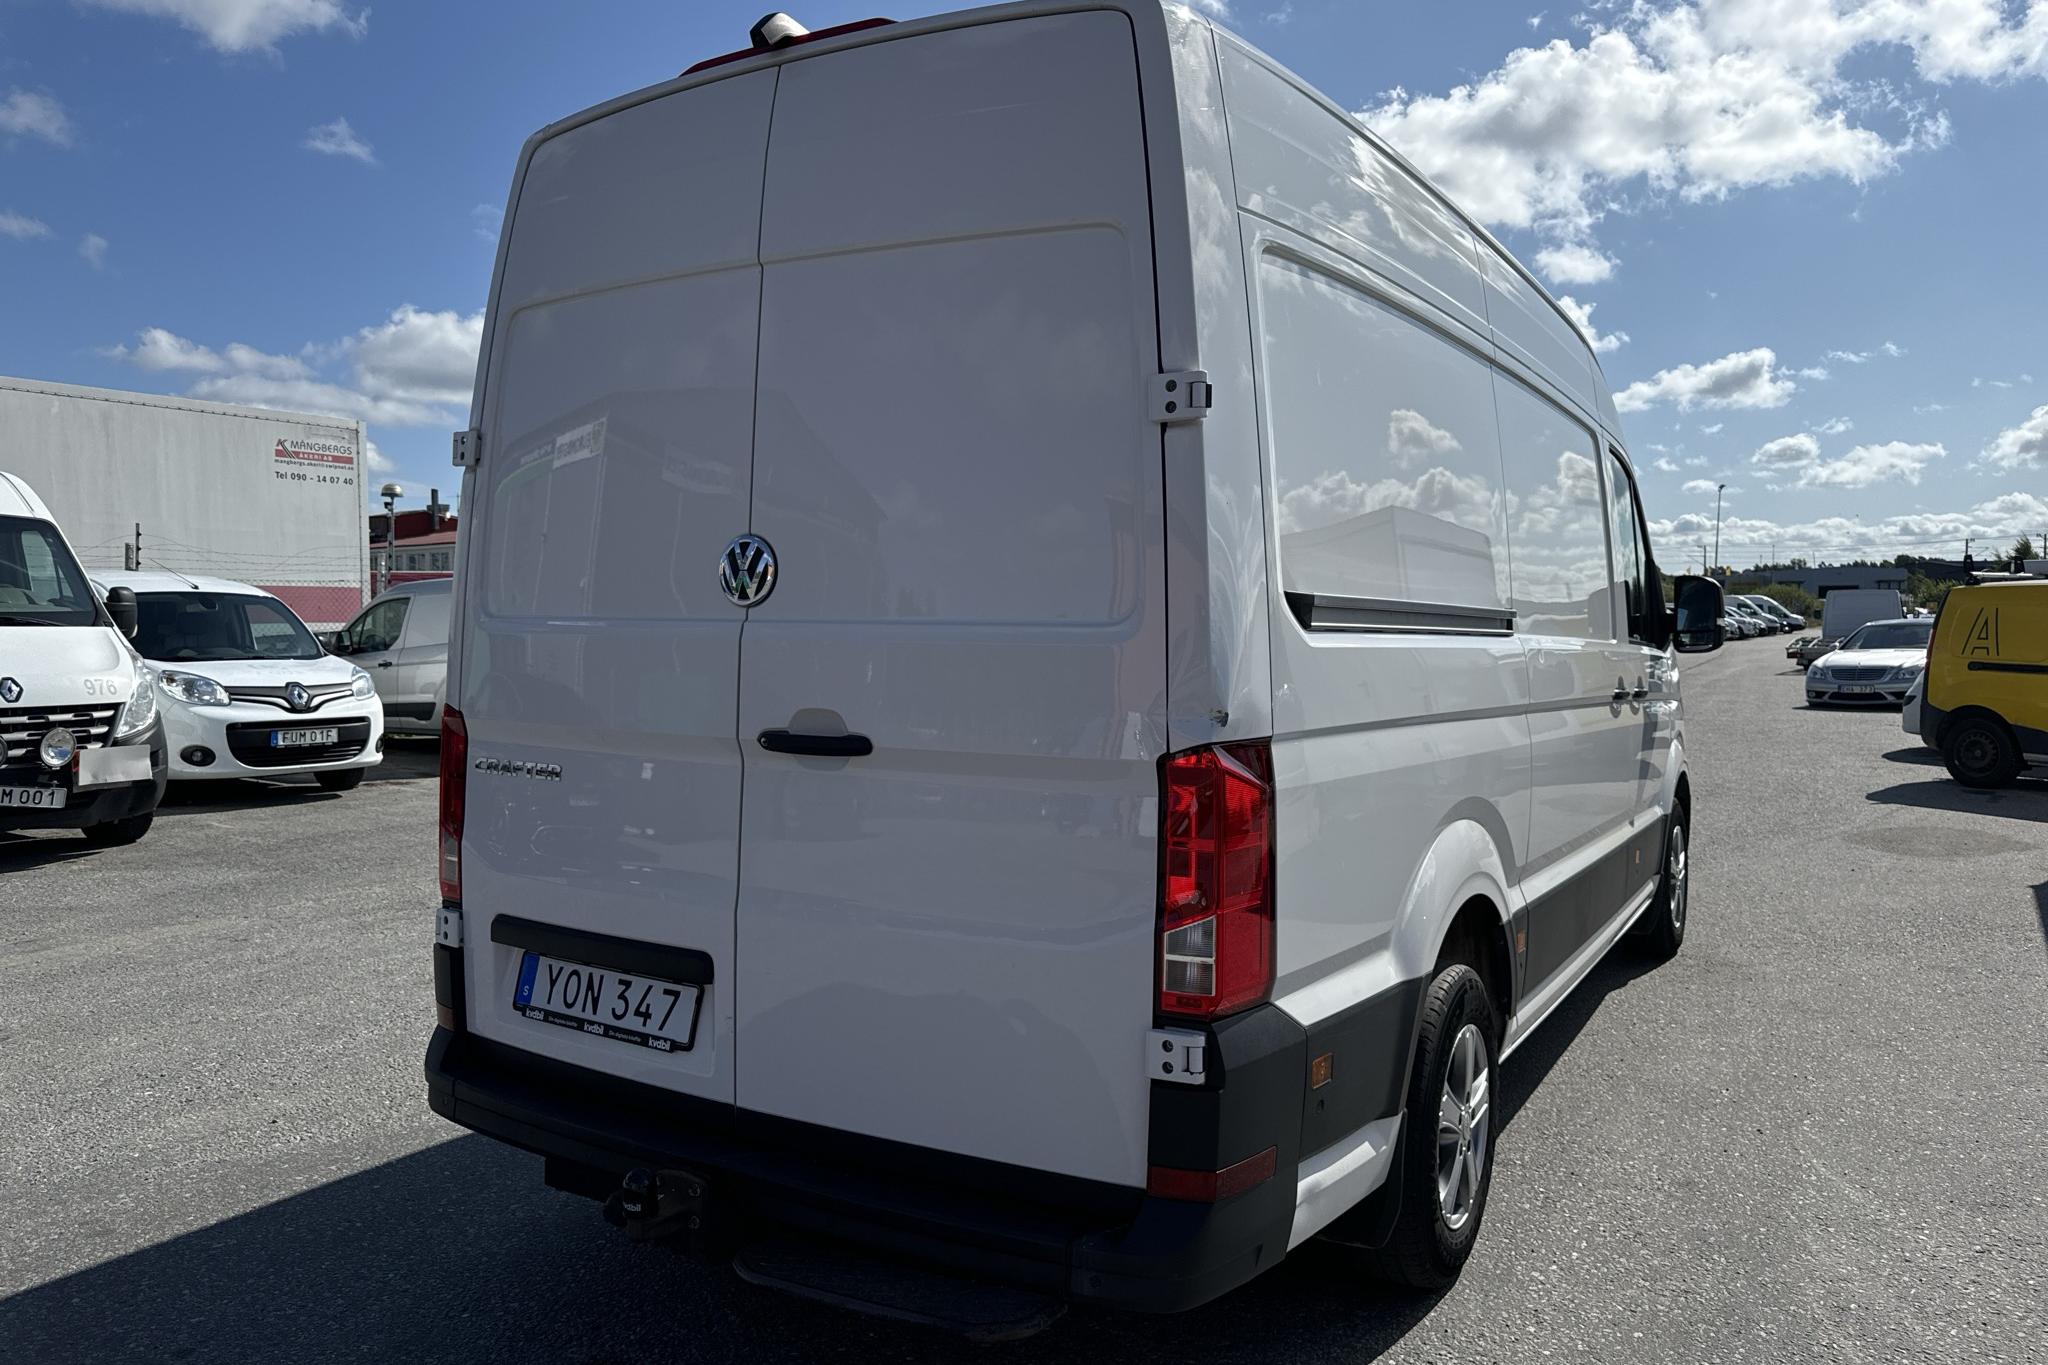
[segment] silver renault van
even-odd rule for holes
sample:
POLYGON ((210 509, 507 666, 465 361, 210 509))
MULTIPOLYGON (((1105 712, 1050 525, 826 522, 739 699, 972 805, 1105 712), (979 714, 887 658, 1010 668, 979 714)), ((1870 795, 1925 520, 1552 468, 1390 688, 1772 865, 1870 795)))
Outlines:
MULTIPOLYGON (((1478 1236, 1493 1175, 1498 1069, 1627 930, 1669 955, 1688 931, 1690 787, 1676 657, 1720 645, 1721 588, 1678 577, 1669 611, 1609 389, 1583 336, 1501 246, 1335 104, 1195 12, 1152 2, 1033 2, 810 34, 777 16, 745 48, 541 130, 519 157, 492 287, 470 427, 454 439, 464 486, 443 743, 431 1105, 455 1123, 544 1154, 548 1183, 596 1197, 633 1237, 683 1240, 766 1281, 816 1289, 829 1275, 815 1242, 1068 1299, 1174 1311, 1214 1298, 1322 1234, 1371 1248, 1387 1275, 1418 1287, 1449 1283, 1478 1236)), ((873 1300, 873 1276, 832 1296, 873 1300)))

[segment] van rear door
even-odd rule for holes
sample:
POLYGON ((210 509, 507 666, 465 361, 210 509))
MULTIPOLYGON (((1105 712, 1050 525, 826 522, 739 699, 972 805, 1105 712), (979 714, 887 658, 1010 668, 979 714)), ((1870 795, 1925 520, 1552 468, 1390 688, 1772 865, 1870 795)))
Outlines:
MULTIPOLYGON (((760 273, 757 258, 761 181, 775 76, 750 73, 627 107, 544 140, 531 155, 508 228, 482 413, 488 444, 472 490, 481 538, 467 549, 462 706, 468 732, 467 816, 462 853, 471 1030, 529 1051, 706 1099, 732 1099, 732 947, 741 773, 734 728, 741 615, 719 590, 718 553, 747 522, 760 273), (514 1006, 526 951, 537 942, 557 959, 609 968, 602 1006, 615 1009, 618 978, 704 973, 694 1037, 672 1052, 534 1018, 514 1006)), ((638 991, 626 1003, 629 1026, 643 1001, 638 991)))
POLYGON ((1160 438, 1144 400, 1157 360, 1145 150, 1132 28, 1122 14, 1097 11, 1007 21, 885 41, 782 66, 763 198, 761 343, 751 528, 778 557, 773 592, 747 613, 737 709, 745 767, 737 944, 738 1105, 840 1129, 1126 1185, 1144 1183, 1148 1092, 1141 1050, 1153 1003, 1157 762, 1166 742, 1160 438), (854 733, 873 745, 858 758, 791 753, 776 731, 803 738, 854 733))

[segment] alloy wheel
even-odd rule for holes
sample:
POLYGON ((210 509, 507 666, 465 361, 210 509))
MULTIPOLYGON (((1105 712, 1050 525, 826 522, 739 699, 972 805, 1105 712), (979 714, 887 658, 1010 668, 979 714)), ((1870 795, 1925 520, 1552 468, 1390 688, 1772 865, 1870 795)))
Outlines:
POLYGON ((1489 1056, 1484 1034, 1476 1024, 1466 1024, 1452 1041, 1440 1106, 1437 1139, 1437 1186, 1442 1214, 1448 1228, 1456 1233, 1470 1221, 1478 1205, 1485 1172, 1490 1121, 1489 1056))

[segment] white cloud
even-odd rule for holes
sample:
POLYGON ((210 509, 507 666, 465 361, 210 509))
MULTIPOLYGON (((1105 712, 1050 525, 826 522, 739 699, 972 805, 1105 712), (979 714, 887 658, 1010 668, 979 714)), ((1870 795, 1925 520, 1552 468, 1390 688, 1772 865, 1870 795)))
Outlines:
POLYGON ((1816 461, 1801 469, 1798 481, 1799 487, 1865 488, 1882 483, 1901 482, 1918 486, 1926 465, 1946 455, 1946 449, 1939 443, 1910 443, 1894 441, 1881 444, 1857 446, 1838 459, 1816 461))
POLYGON ((1547 11, 1540 11, 1527 17, 1525 21, 1527 25, 1532 31, 1540 28, 1547 14, 1547 11))
POLYGON ((494 244, 498 241, 501 229, 502 217, 502 210, 499 206, 491 204, 479 204, 473 207, 470 214, 473 231, 480 237, 494 244))
POLYGON ((2029 417, 2018 425, 2001 432, 1983 451, 1983 461, 1994 468, 2008 472, 2020 469, 2035 469, 2041 467, 2043 455, 2048 455, 2048 404, 2034 409, 2029 417))
POLYGON ((1195 9, 1215 19, 1226 20, 1232 18, 1227 0, 1187 0, 1195 9))
POLYGON ((405 304, 384 321, 331 344, 309 345, 298 355, 271 353, 237 342, 217 350, 160 327, 144 329, 134 346, 117 346, 102 352, 149 372, 195 375, 189 394, 217 401, 333 414, 396 426, 455 425, 466 414, 482 332, 482 313, 429 312, 405 304))
MULTIPOLYGON (((1685 493, 1702 495, 1716 493, 1721 486, 1711 479, 1692 479, 1682 485, 1681 491, 1685 493)), ((1737 493, 1740 489, 1726 489, 1727 493, 1737 493)))
POLYGON ((1557 302, 1596 353, 1612 352, 1629 341, 1629 334, 1619 330, 1605 334, 1599 333, 1590 316, 1598 305, 1594 303, 1582 303, 1569 295, 1560 295, 1557 302))
POLYGON ((364 440, 364 454, 366 467, 370 473, 385 473, 395 468, 394 462, 382 453, 376 442, 366 436, 364 440))
POLYGON ((0 135, 38 138, 58 147, 70 147, 74 138, 73 127, 63 106, 52 97, 42 93, 12 88, 0 102, 0 135))
POLYGON ((0 211, 0 236, 21 240, 33 240, 51 236, 51 230, 48 225, 40 220, 11 211, 0 211))
POLYGON ((1916 414, 1925 415, 1947 411, 1949 406, 1938 402, 1931 402, 1923 405, 1915 405, 1913 410, 1916 414))
POLYGON ((1849 418, 1842 416, 1830 419, 1817 425, 1813 429, 1817 434, 1828 435, 1838 435, 1853 429, 1853 422, 1849 418))
POLYGON ((206 40, 215 50, 229 54, 274 50, 279 41, 298 34, 335 32, 358 38, 367 33, 368 8, 351 15, 339 0, 83 0, 99 8, 172 20, 206 40))
MULTIPOLYGON (((2048 499, 2028 493, 2007 493, 1959 512, 1909 512, 1871 522, 1837 515, 1800 523, 1783 523, 1734 515, 1722 522, 1722 557, 1738 564, 1775 553, 1781 558, 1796 555, 1818 562, 1890 557, 1900 552, 1960 556, 1965 538, 2007 539, 2048 526, 2048 499)), ((1714 530, 1712 509, 1649 523, 1655 543, 1693 543, 1714 530)))
POLYGON ((1267 13, 1263 16, 1266 23, 1278 26, 1283 26, 1291 22, 1294 16, 1294 11, 1292 3, 1284 2, 1274 10, 1267 13))
POLYGON ((1798 378, 1814 381, 1827 381, 1831 376, 1830 371, 1824 366, 1812 366, 1801 368, 1794 372, 1798 378))
POLYGON ((1870 352, 1854 352, 1842 350, 1830 350, 1825 354, 1825 359, 1856 365, 1866 364, 1871 356, 1870 352))
POLYGON ((1750 464, 1769 471, 1797 469, 1810 465, 1820 457, 1819 442, 1810 434, 1801 433, 1775 439, 1764 444, 1750 458, 1750 464))
POLYGON ((1773 408, 1785 405, 1798 386, 1775 370, 1776 356, 1770 348, 1761 347, 1734 353, 1702 365, 1685 364, 1658 372, 1652 379, 1634 382, 1615 395, 1616 408, 1624 412, 1643 411, 1660 402, 1672 402, 1683 412, 1697 407, 1711 409, 1773 408))
POLYGON ((1615 261, 1590 245, 1573 242, 1541 248, 1535 253, 1534 260, 1538 269, 1555 282, 1568 285, 1599 284, 1612 276, 1616 267, 1615 261))
POLYGON ((1679 466, 1667 457, 1661 456, 1653 464, 1653 468, 1661 472, 1670 473, 1679 473, 1679 466))
POLYGON ((106 238, 96 233, 87 233, 78 243, 78 255, 96 270, 103 269, 109 244, 106 238))
POLYGON ((1905 349, 1888 340, 1880 346, 1881 351, 1890 358, 1902 358, 1906 353, 1905 349))
POLYGON ((1717 434, 1724 429, 1725 423, 1721 422, 1717 422, 1712 424, 1701 425, 1699 429, 1702 434, 1709 435, 1713 435, 1717 434))
POLYGON ((1441 183, 1467 209, 1493 225, 1536 229, 1547 243, 1588 247, 1599 218, 1673 195, 1689 200, 1717 199, 1748 188, 1830 177, 1861 185, 1892 173, 1906 156, 1949 139, 1949 120, 1916 87, 1962 79, 2000 81, 2048 70, 2048 20, 2040 3, 2023 12, 2002 0, 1810 0, 1794 8, 1769 0, 1637 0, 1587 6, 1582 44, 1560 39, 1511 52, 1498 68, 1438 96, 1394 89, 1360 116, 1441 183), (1885 50, 1903 50, 1913 65, 1904 79, 1868 75, 1885 50))
POLYGON ((1705 456, 1696 456, 1685 459, 1684 463, 1686 467, 1693 468, 1703 468, 1709 463, 1705 456))
POLYGON ((1423 461, 1440 462, 1458 453, 1462 448, 1461 443, 1453 433, 1432 424, 1420 413, 1409 409, 1393 409, 1390 414, 1387 438, 1387 452, 1395 468, 1406 470, 1423 461))
POLYGON ((329 123, 316 126, 309 131, 302 145, 307 149, 325 154, 347 157, 372 165, 377 163, 371 146, 354 131, 345 118, 338 117, 329 123))

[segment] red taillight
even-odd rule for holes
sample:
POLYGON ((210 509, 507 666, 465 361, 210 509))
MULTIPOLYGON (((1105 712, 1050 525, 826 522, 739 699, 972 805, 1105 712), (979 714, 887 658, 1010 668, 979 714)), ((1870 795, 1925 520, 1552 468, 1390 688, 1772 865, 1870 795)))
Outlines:
POLYGON ((814 41, 893 24, 894 20, 881 17, 876 17, 834 26, 810 32, 787 40, 774 47, 752 47, 701 60, 680 73, 685 76, 700 71, 814 41))
POLYGON ((1159 1012, 1211 1020, 1265 999, 1273 977, 1272 851, 1273 813, 1270 746, 1261 741, 1205 748, 1171 756, 1162 764, 1159 1012))
POLYGON ((1148 1167, 1147 1192, 1157 1197, 1194 1202, 1217 1202, 1255 1187, 1274 1175, 1277 1167, 1277 1148, 1269 1148, 1220 1171, 1210 1172, 1155 1166, 1148 1167))
POLYGON ((466 727, 462 713, 451 707, 444 707, 441 731, 439 782, 439 872, 441 894, 444 902, 459 903, 461 896, 461 844, 465 813, 466 727))

